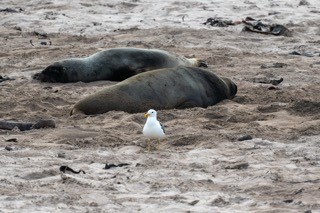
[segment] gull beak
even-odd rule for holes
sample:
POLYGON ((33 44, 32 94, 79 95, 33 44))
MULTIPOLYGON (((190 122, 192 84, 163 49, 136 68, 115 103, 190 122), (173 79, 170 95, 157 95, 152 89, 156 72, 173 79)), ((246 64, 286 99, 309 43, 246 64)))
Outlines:
POLYGON ((147 113, 143 116, 147 118, 151 115, 148 113, 147 113))

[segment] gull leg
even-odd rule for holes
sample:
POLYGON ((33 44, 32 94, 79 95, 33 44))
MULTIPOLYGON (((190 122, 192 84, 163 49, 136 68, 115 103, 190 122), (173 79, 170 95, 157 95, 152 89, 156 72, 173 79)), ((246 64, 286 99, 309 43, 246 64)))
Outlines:
POLYGON ((160 139, 158 139, 157 148, 158 151, 160 148, 160 139))
POLYGON ((148 152, 150 152, 151 144, 151 140, 149 138, 147 142, 148 146, 148 152))

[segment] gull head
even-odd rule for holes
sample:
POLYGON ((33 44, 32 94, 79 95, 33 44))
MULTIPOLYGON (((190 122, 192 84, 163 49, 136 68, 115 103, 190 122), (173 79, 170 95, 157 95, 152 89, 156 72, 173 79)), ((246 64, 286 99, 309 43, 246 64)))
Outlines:
POLYGON ((147 118, 152 117, 156 118, 157 116, 157 112, 155 110, 151 109, 145 114, 146 119, 147 118))

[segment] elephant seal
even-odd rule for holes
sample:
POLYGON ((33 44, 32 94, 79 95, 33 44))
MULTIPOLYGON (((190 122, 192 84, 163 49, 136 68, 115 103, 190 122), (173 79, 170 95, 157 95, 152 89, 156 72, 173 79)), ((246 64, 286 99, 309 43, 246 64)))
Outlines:
POLYGON ((158 109, 164 109, 200 107, 206 108, 219 102, 225 99, 232 99, 237 92, 237 85, 228 78, 221 78, 209 71, 193 67, 178 66, 173 68, 165 68, 139 74, 116 84, 103 89, 98 92, 88 96, 74 105, 73 109, 71 110, 70 115, 79 112, 89 115, 92 114, 99 114, 114 110, 119 111, 123 111, 131 113, 143 112, 151 108, 158 109))
POLYGON ((59 82, 64 83, 81 81, 84 82, 88 82, 102 80, 121 81, 139 73, 157 69, 175 67, 180 65, 191 66, 207 67, 206 62, 195 58, 188 59, 184 57, 170 53, 164 50, 131 48, 113 48, 102 51, 85 58, 74 58, 58 61, 49 66, 39 73, 35 74, 32 78, 45 82, 59 82))

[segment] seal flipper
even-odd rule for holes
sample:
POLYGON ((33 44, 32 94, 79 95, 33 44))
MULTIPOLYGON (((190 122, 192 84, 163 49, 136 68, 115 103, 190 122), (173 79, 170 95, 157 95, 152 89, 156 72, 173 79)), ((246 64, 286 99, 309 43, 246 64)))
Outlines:
POLYGON ((196 58, 188 58, 187 60, 193 65, 191 66, 198 67, 208 67, 207 62, 205 60, 196 58))
POLYGON ((208 66, 206 61, 201 59, 198 59, 198 67, 203 67, 207 68, 208 66))
POLYGON ((118 70, 114 72, 112 76, 109 80, 114 81, 122 81, 135 75, 136 73, 137 75, 137 71, 134 69, 128 66, 125 66, 118 68, 118 70))

